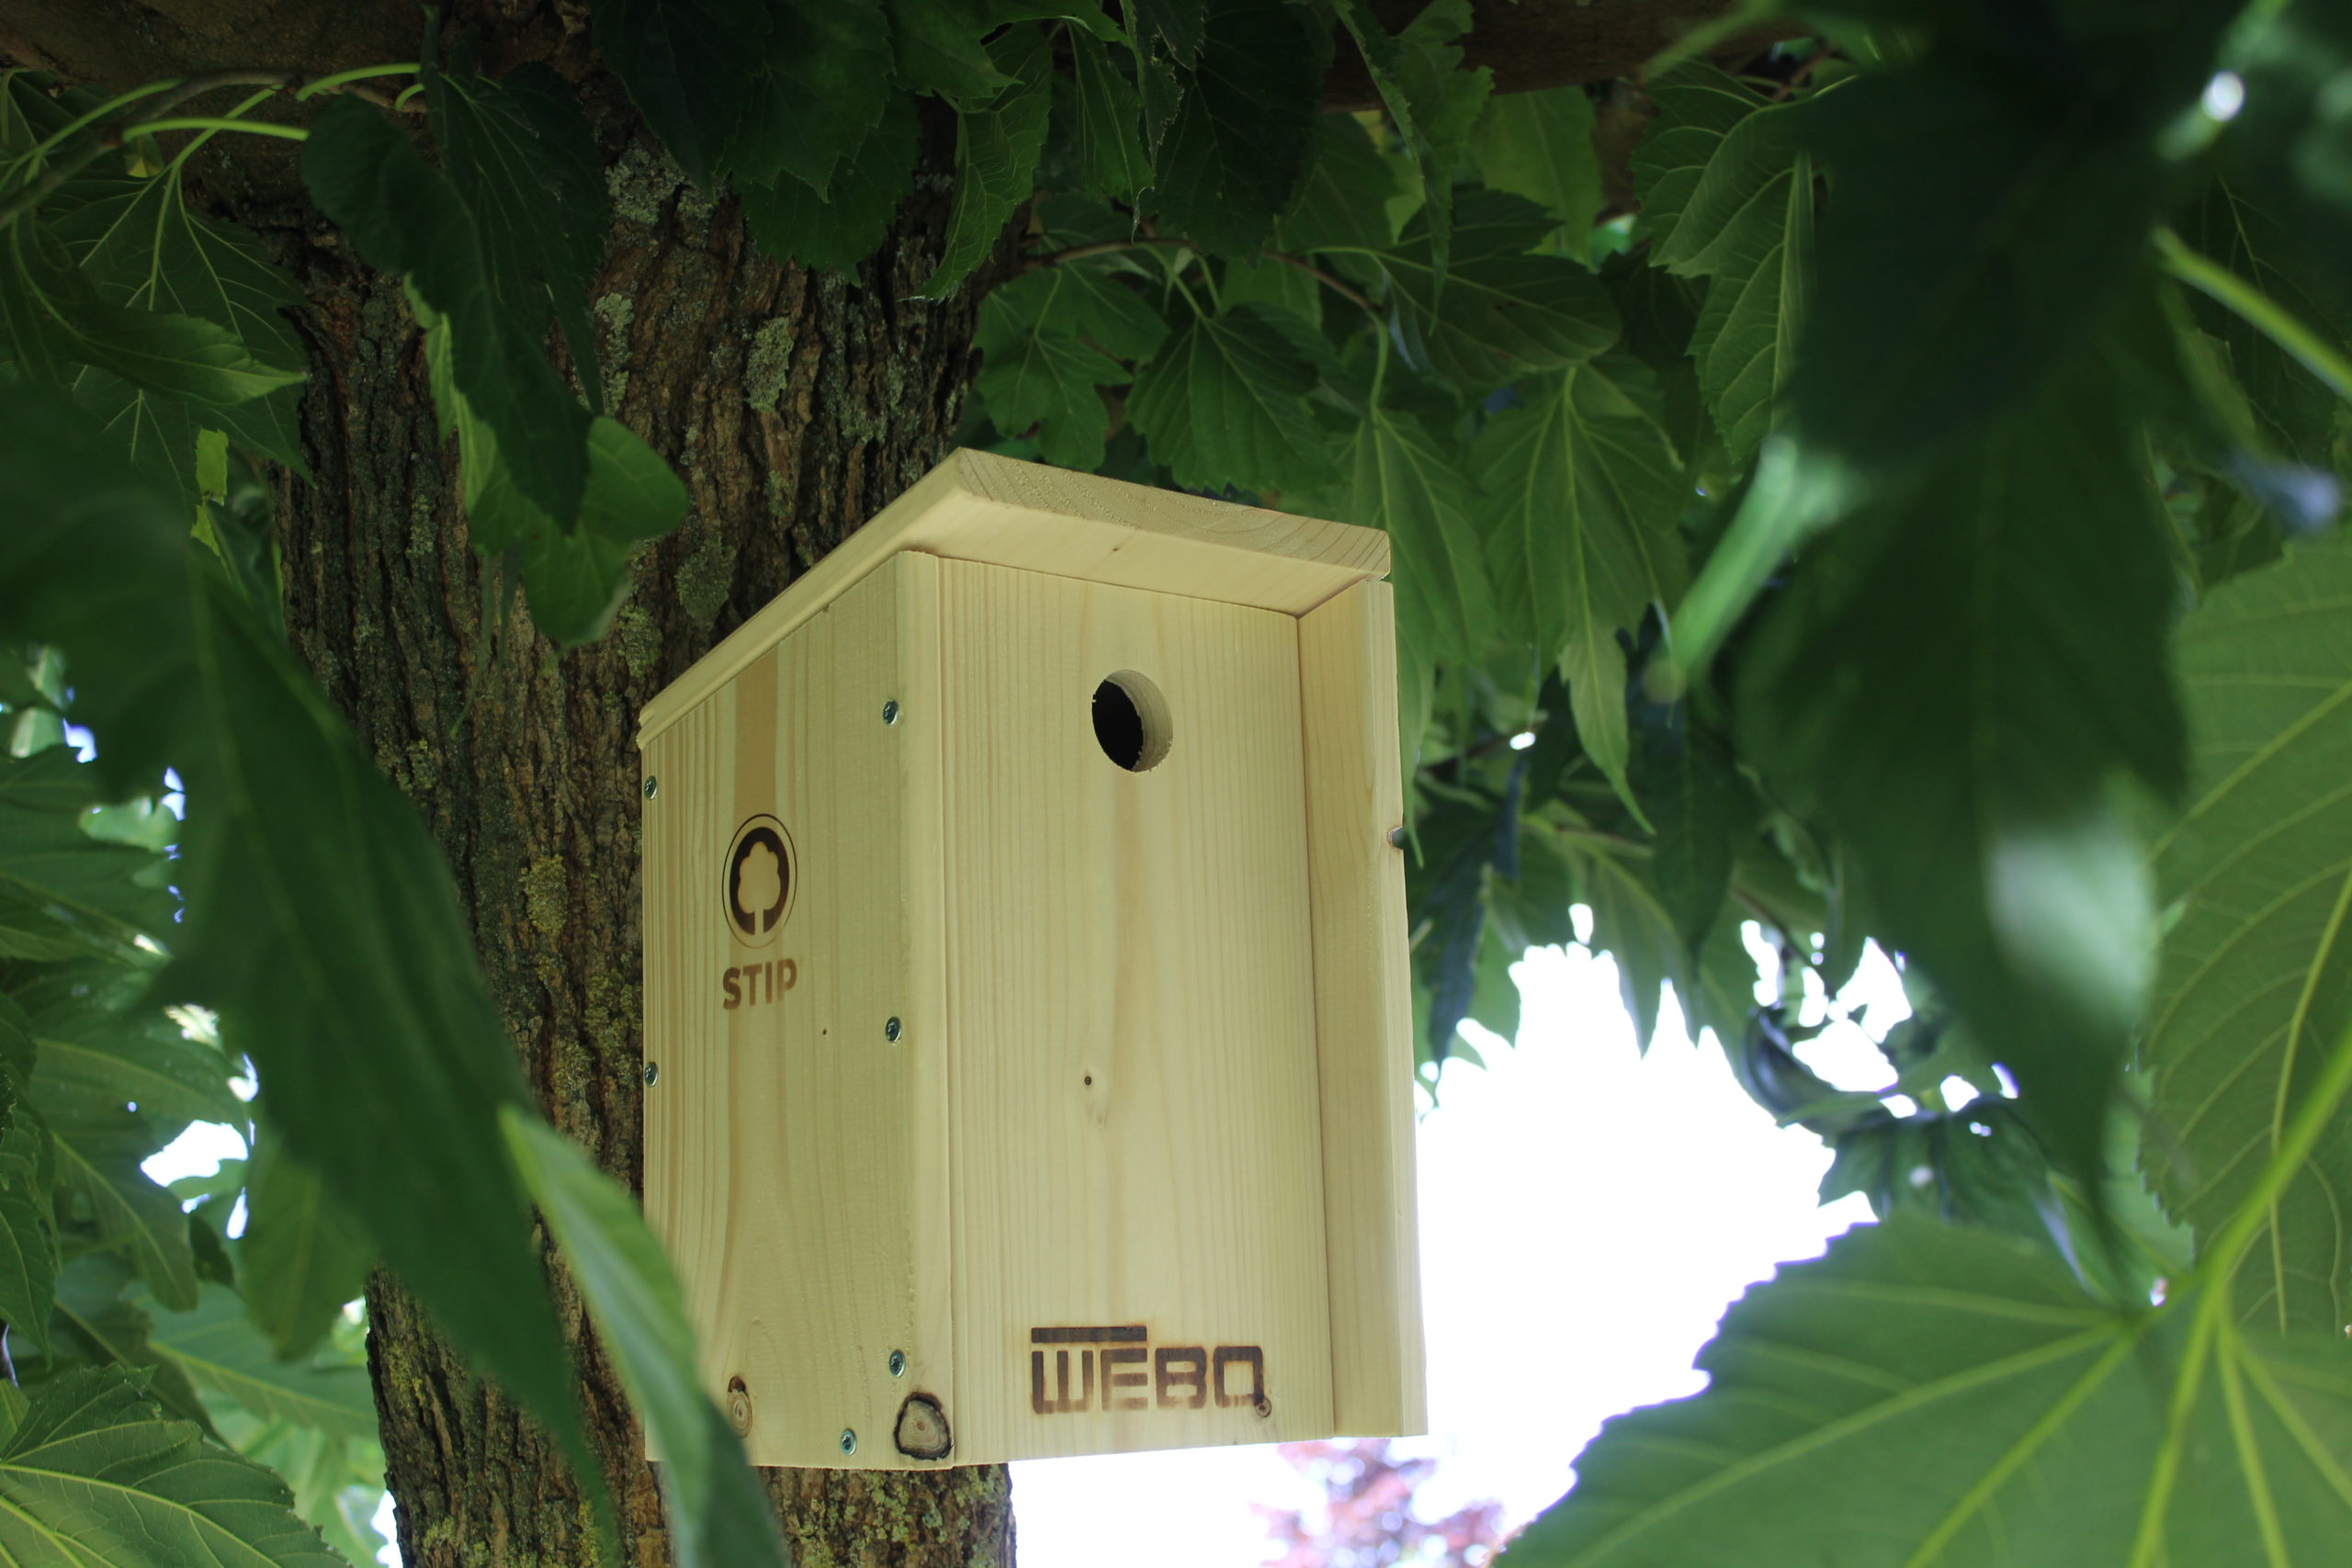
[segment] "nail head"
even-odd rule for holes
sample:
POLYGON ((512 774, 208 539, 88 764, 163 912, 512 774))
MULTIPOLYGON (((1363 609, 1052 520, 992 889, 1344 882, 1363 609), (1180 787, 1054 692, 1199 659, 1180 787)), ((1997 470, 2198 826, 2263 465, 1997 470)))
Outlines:
POLYGON ((642 795, 649 799, 654 798, 658 792, 658 779, 654 776, 649 775, 644 780, 642 785, 642 795))
POLYGON ((894 1043, 899 1041, 903 1032, 901 1019, 894 1016, 887 1020, 884 1031, 887 1040, 894 1043))
POLYGON ((907 1360, 903 1351, 892 1350, 888 1358, 888 1369, 892 1377, 902 1377, 906 1371, 907 1360))
POLYGON ((882 708, 883 722, 887 725, 895 725, 899 718, 900 711, 899 703, 894 699, 886 701, 882 708))
POLYGON ((840 1437, 839 1445, 842 1452, 846 1455, 854 1454, 857 1447, 857 1437, 854 1429, 844 1428, 840 1437))
POLYGON ((643 1083, 650 1088, 657 1083, 660 1070, 657 1063, 650 1061, 645 1064, 643 1070, 643 1083))

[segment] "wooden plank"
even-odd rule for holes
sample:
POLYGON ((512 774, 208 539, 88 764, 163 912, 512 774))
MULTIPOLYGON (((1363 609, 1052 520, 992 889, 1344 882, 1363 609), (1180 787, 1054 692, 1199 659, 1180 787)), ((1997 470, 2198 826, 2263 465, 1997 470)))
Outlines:
POLYGON ((912 975, 915 833, 909 820, 907 726, 883 723, 883 703, 936 679, 900 669, 906 569, 891 562, 685 715, 647 749, 647 767, 662 783, 646 813, 647 1036, 660 1076, 647 1092, 646 1212, 679 1268, 712 1393, 749 1416, 745 1445, 754 1463, 800 1466, 900 1464, 890 1432, 913 1380, 889 1371, 892 1350, 909 1358, 927 1388, 953 1390, 953 1348, 916 1322, 917 1278, 940 1264, 916 1258, 917 1235, 938 1247, 944 1194, 915 1147, 917 1058, 905 1021, 922 1022, 912 975), (757 818, 772 818, 790 842, 787 901, 775 928, 747 936, 729 922, 726 902, 731 847, 757 818), (885 1036, 890 1016, 902 1019, 899 1043, 885 1036), (841 1448, 844 1430, 858 1434, 854 1457, 841 1448))
POLYGON ((1382 532, 1227 502, 966 450, 955 453, 840 545, 645 706, 639 734, 642 746, 893 554, 912 551, 1301 615, 1356 582, 1386 575, 1389 543, 1382 532))
POLYGON ((1357 585, 1298 621, 1322 1135, 1336 1429, 1353 1436, 1410 1435, 1425 1431, 1424 1349, 1419 1288, 1411 1077, 1413 1059, 1403 854, 1386 837, 1402 821, 1392 595, 1385 581, 1357 585))
POLYGON ((954 1275, 960 1400, 957 1458, 965 1461, 1323 1437, 1333 1429, 1295 620, 1272 612, 966 562, 940 562, 945 715, 944 842, 953 1042, 954 1275), (1116 671, 1141 671, 1161 694, 1171 731, 1165 760, 1144 773, 1124 771, 1098 745, 1090 711, 1097 683, 1116 671))

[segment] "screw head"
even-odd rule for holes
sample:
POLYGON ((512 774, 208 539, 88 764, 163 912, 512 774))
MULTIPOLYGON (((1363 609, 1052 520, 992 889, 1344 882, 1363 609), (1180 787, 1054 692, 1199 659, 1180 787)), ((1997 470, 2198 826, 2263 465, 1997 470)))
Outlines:
POLYGON ((901 1377, 906 1373, 907 1359, 902 1351, 893 1350, 888 1355, 888 1370, 893 1378, 901 1377))
POLYGON ((894 1043, 899 1041, 903 1032, 903 1026, 900 1019, 893 1015, 885 1023, 884 1032, 887 1040, 894 1043))
POLYGON ((839 1445, 842 1452, 845 1455, 854 1454, 857 1447, 857 1436, 853 1429, 844 1428, 840 1437, 839 1445))
POLYGON ((882 709, 882 720, 887 725, 895 725, 898 721, 900 711, 899 704, 894 699, 885 701, 882 709))
POLYGON ((644 780, 642 785, 642 793, 645 798, 650 799, 654 798, 658 792, 658 778, 649 775, 644 780))
POLYGON ((657 1062, 649 1061, 644 1064, 643 1074, 643 1082, 649 1088, 657 1084, 660 1069, 657 1062))

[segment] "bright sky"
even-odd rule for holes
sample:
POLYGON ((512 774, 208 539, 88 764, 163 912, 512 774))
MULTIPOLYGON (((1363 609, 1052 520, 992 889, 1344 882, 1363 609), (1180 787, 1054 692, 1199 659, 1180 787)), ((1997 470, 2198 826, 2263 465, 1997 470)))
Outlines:
MULTIPOLYGON (((1524 1001, 1518 1047, 1476 1030, 1487 1069, 1452 1063, 1419 1132, 1420 1230, 1431 1433, 1396 1447, 1441 1461, 1419 1497, 1424 1513, 1441 1515, 1473 1500, 1499 1499, 1508 1529, 1522 1523, 1566 1489, 1576 1453, 1612 1413, 1698 1391, 1704 1382, 1690 1365, 1725 1306, 1780 1263, 1819 1255, 1827 1239, 1869 1214, 1859 1197, 1820 1209, 1814 1195, 1830 1156, 1814 1136, 1777 1126, 1736 1085, 1720 1050, 1690 1044, 1671 1005, 1659 1041, 1646 1057, 1636 1050, 1611 962, 1579 950, 1543 949, 1516 968, 1524 1001)), ((1313 1511, 1320 1497, 1271 1446, 1023 1462, 1013 1466, 1020 1568, 1100 1568, 1112 1540, 1123 1568, 1253 1568, 1270 1554, 1259 1505, 1313 1511)), ((1856 1026, 1837 1024, 1803 1055, 1840 1088, 1877 1088, 1891 1075, 1856 1026)), ((208 1168, 243 1147, 227 1129, 198 1127, 147 1166, 161 1180, 208 1168)), ((1871 1003, 1870 1031, 1878 1035, 1905 1013, 1894 968, 1873 949, 1842 1004, 1871 1003)))

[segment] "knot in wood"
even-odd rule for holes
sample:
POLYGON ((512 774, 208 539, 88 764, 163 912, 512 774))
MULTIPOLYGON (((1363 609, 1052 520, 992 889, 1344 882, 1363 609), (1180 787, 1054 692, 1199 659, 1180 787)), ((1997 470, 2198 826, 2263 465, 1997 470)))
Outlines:
POLYGON ((726 1404, 728 1418, 731 1427, 739 1437, 748 1436, 753 1423, 752 1404, 744 1380, 739 1375, 730 1379, 728 1384, 726 1404))
POLYGON ((929 1393, 916 1393, 909 1395, 902 1404, 894 1431, 894 1439, 900 1453, 916 1460, 934 1461, 945 1458, 953 1447, 952 1430, 943 1406, 929 1393))

